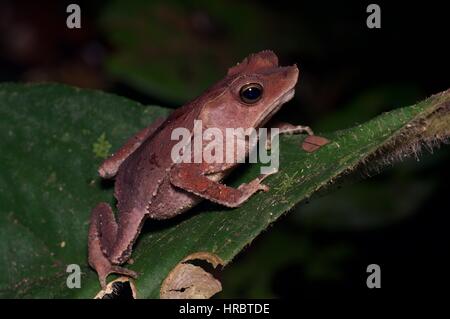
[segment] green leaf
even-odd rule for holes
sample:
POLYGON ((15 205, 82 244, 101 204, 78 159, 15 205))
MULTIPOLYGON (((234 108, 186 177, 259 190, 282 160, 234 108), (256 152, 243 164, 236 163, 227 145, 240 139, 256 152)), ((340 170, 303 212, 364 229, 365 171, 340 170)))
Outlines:
MULTIPOLYGON (((168 110, 154 106, 146 107, 121 97, 89 90, 82 90, 60 85, 30 85, 2 84, 0 88, 0 133, 2 137, 0 159, 0 297, 63 298, 91 298, 98 292, 99 286, 96 275, 87 265, 87 233, 90 211, 98 201, 106 201, 113 204, 112 185, 102 182, 97 176, 96 170, 107 150, 115 150, 133 133, 157 118, 168 114, 168 110), (66 285, 66 267, 70 264, 79 264, 83 272, 80 289, 69 289, 66 285)), ((205 202, 190 212, 167 222, 148 221, 135 247, 132 257, 135 262, 127 267, 141 273, 136 282, 137 296, 141 298, 158 297, 161 284, 171 270, 188 255, 198 252, 208 252, 219 257, 226 266, 239 252, 281 215, 320 190, 336 182, 351 171, 362 169, 377 169, 396 160, 416 153, 421 144, 432 146, 450 136, 450 92, 446 91, 415 105, 383 114, 364 124, 348 129, 322 135, 332 142, 314 153, 305 153, 300 146, 304 136, 283 136, 281 140, 280 171, 266 180, 271 191, 253 196, 245 205, 236 209, 228 209, 205 202)), ((237 185, 259 174, 258 165, 251 165, 239 170, 232 176, 231 185, 237 185)))

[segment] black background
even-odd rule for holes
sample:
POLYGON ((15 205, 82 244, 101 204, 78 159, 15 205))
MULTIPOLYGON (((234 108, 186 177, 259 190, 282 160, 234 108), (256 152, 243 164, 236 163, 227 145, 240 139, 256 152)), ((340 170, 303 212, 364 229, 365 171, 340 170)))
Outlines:
MULTIPOLYGON (((383 84, 413 83, 420 93, 412 98, 421 99, 450 87, 449 9, 445 2, 377 1, 382 10, 382 28, 369 30, 366 26, 365 8, 370 2, 358 1, 310 1, 298 2, 280 0, 276 1, 250 1, 253 5, 278 13, 289 21, 306 21, 311 35, 319 43, 320 53, 311 54, 298 49, 282 54, 283 63, 298 63, 303 71, 296 102, 303 106, 302 110, 283 109, 280 117, 313 125, 326 115, 332 115, 364 89, 383 84), (343 76, 345 85, 333 85, 335 79, 343 76)), ((306 235, 318 250, 337 242, 351 245, 353 254, 340 265, 339 278, 335 280, 306 277, 303 263, 294 262, 265 275, 271 276, 272 296, 284 298, 321 298, 325 295, 342 294, 372 298, 374 292, 367 289, 365 282, 367 264, 378 263, 382 270, 382 288, 377 294, 399 295, 412 294, 438 294, 439 290, 449 286, 448 264, 450 238, 448 228, 450 223, 448 198, 449 162, 450 157, 448 147, 437 151, 440 161, 410 172, 418 180, 432 177, 437 187, 408 217, 380 227, 346 230, 315 227, 292 223, 291 217, 285 217, 273 227, 278 231, 306 235)), ((102 58, 114 50, 106 35, 94 23, 108 1, 77 1, 83 9, 84 28, 80 35, 74 35, 74 31, 52 31, 54 24, 65 22, 65 1, 1 1, 2 9, 12 10, 15 21, 24 21, 36 31, 40 38, 37 47, 25 47, 20 54, 8 47, 6 37, 17 36, 15 25, 3 24, 0 29, 0 81, 29 81, 35 69, 50 70, 44 79, 88 87, 97 88, 123 95, 147 104, 154 103, 174 108, 179 106, 158 96, 152 96, 108 75, 102 64, 102 58), (85 68, 84 76, 67 81, 55 70, 77 59, 86 44, 93 42, 100 44, 103 48, 99 63, 85 68)), ((251 257, 253 246, 237 257, 236 265, 251 257)), ((271 230, 255 241, 254 247, 261 247, 271 234, 271 230)), ((249 297, 247 293, 236 288, 232 293, 218 296, 249 297)), ((378 182, 388 181, 393 169, 374 178, 378 182)), ((382 110, 401 106, 392 100, 382 110)), ((382 197, 373 201, 384 201, 382 197)))

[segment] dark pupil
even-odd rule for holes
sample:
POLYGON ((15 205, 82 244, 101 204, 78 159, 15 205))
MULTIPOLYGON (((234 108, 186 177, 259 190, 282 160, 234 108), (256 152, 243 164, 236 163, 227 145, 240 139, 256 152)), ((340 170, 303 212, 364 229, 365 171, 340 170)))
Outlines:
POLYGON ((242 93, 242 97, 249 102, 257 100, 260 96, 261 94, 261 90, 257 87, 249 87, 245 89, 244 89, 242 93))

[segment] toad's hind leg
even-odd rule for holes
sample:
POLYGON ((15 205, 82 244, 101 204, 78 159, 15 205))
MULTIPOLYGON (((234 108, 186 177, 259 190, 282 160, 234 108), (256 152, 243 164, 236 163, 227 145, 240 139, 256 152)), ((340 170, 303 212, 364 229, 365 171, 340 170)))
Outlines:
POLYGON ((102 289, 105 289, 106 285, 106 279, 109 274, 116 273, 136 278, 137 274, 133 271, 119 266, 111 261, 108 255, 111 250, 114 250, 114 246, 117 239, 118 230, 118 226, 115 220, 113 212, 110 206, 105 203, 100 203, 93 209, 90 223, 88 243, 89 263, 97 272, 102 289))

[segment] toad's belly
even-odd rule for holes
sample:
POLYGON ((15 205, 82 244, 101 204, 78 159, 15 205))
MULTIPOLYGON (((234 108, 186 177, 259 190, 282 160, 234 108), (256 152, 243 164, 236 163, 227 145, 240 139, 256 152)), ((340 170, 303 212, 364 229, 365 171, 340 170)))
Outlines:
MULTIPOLYGON (((154 219, 167 219, 173 217, 182 213, 193 207, 203 200, 202 198, 194 194, 174 186, 170 182, 168 177, 163 181, 158 190, 156 196, 153 196, 149 203, 148 210, 148 217, 154 219)), ((209 175, 208 178, 215 181, 219 181, 224 178, 224 173, 217 173, 219 174, 209 175)))

